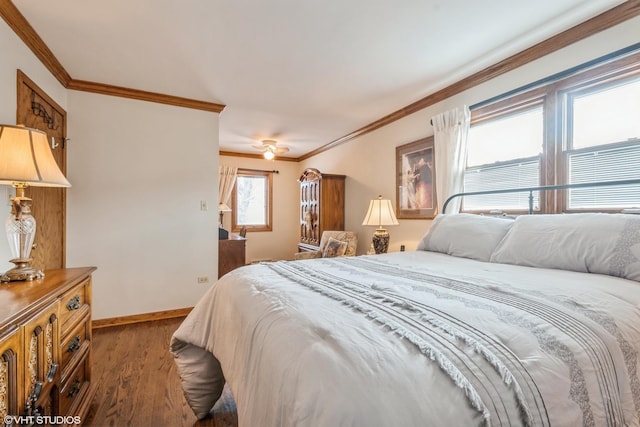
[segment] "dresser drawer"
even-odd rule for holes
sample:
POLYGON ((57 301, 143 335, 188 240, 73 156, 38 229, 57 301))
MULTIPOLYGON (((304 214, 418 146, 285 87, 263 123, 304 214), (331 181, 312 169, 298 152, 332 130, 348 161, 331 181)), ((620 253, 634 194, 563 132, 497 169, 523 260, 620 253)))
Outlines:
POLYGON ((87 279, 66 292, 61 298, 60 318, 63 330, 65 329, 65 325, 75 317, 77 316, 81 316, 88 306, 89 302, 90 288, 90 279, 87 279))
POLYGON ((90 322, 89 317, 87 317, 77 325, 67 336, 63 337, 63 341, 61 343, 61 356, 62 380, 66 378, 71 365, 76 365, 71 361, 85 352, 85 348, 89 346, 90 334, 90 322))
POLYGON ((18 416, 38 407, 39 415, 57 417, 64 417, 64 423, 55 422, 58 427, 78 427, 80 420, 88 414, 96 388, 91 382, 91 274, 96 267, 46 270, 45 277, 31 282, 13 282, 0 284, 0 427, 4 425, 3 416, 9 415, 18 416), (73 345, 75 337, 80 344, 79 350, 73 345))
POLYGON ((0 418, 0 422, 4 423, 5 417, 9 415, 19 414, 19 400, 24 399, 19 395, 18 376, 20 369, 19 364, 22 363, 21 335, 19 329, 15 328, 10 332, 0 337, 0 418))
POLYGON ((26 396, 33 391, 37 383, 42 383, 42 392, 43 396, 47 389, 55 379, 59 366, 58 348, 59 344, 58 315, 59 307, 57 299, 38 314, 31 318, 22 326, 24 334, 23 351, 25 364, 24 368, 25 388, 26 396))
POLYGON ((88 383, 90 368, 89 363, 89 359, 85 357, 68 378, 63 383, 60 393, 59 399, 60 413, 68 415, 76 415, 74 412, 76 411, 78 406, 83 398, 89 387, 89 381, 88 383))

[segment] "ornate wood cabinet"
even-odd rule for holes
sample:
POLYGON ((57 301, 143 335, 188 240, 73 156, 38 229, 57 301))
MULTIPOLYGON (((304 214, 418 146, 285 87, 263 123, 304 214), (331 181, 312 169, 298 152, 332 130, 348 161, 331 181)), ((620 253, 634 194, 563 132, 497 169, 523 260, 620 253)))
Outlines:
POLYGON ((95 267, 51 270, 45 271, 45 278, 31 282, 13 282, 0 285, 0 419, 9 424, 22 424, 29 421, 37 423, 40 416, 44 425, 77 424, 85 417, 94 394, 95 386, 91 381, 91 276, 95 267))
POLYGON ((7 415, 18 413, 18 402, 22 399, 18 395, 18 373, 22 359, 17 357, 22 355, 22 351, 20 347, 21 341, 18 327, 7 331, 4 336, 0 336, 0 419, 0 423, 4 423, 7 415))
POLYGON ((342 175, 323 174, 316 169, 308 168, 301 176, 299 180, 300 186, 300 239, 298 246, 298 251, 309 251, 318 250, 323 230, 344 230, 345 182, 346 176, 342 175))

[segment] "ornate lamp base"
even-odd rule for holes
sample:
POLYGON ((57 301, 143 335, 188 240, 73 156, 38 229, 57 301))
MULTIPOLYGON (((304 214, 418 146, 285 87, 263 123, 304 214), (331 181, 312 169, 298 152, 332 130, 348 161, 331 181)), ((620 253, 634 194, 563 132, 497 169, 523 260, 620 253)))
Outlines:
POLYGON ((387 253, 388 249, 389 239, 390 235, 386 229, 376 229, 373 235, 373 244, 376 254, 387 253))
POLYGON ((9 261, 17 265, 0 276, 0 282, 21 281, 31 281, 39 279, 44 278, 44 273, 40 270, 32 268, 29 264, 31 261, 31 259, 26 260, 18 259, 14 259, 9 261))
POLYGON ((43 278, 45 274, 41 271, 30 266, 31 260, 30 253, 33 245, 36 229, 36 223, 35 219, 31 214, 31 210, 32 200, 24 195, 27 184, 23 183, 13 183, 16 190, 16 195, 12 200, 12 207, 11 214, 5 224, 9 245, 14 259, 9 261, 16 266, 0 276, 0 282, 21 281, 31 281, 43 278))

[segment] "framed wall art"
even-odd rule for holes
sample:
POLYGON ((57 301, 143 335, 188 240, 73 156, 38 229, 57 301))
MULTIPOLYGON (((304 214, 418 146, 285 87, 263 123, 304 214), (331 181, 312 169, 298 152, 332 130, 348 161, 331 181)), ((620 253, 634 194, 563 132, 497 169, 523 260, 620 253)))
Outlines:
POLYGON ((435 183, 434 140, 432 136, 396 147, 396 175, 397 179, 396 202, 397 217, 401 219, 429 219, 434 218, 437 209, 435 183))

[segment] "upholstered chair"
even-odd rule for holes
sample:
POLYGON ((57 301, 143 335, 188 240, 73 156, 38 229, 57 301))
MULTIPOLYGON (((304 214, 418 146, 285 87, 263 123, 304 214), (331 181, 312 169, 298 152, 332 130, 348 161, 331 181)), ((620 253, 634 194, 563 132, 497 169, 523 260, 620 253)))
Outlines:
POLYGON ((324 231, 321 237, 319 249, 316 251, 300 252, 294 254, 294 260, 329 257, 346 256, 356 256, 357 240, 357 236, 355 232, 347 231, 324 231))

